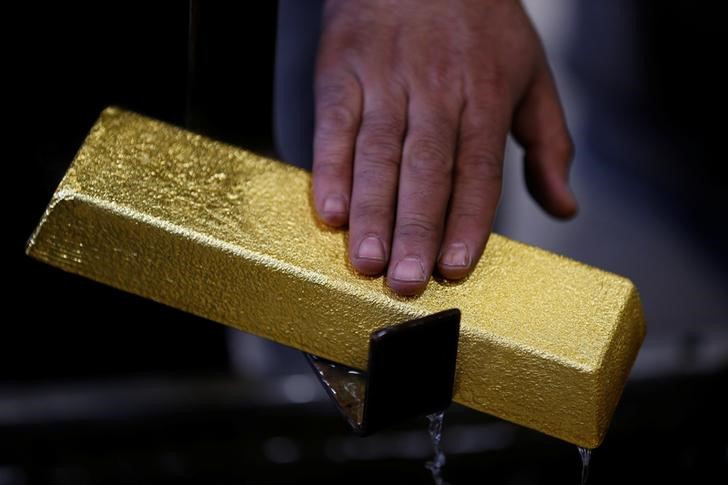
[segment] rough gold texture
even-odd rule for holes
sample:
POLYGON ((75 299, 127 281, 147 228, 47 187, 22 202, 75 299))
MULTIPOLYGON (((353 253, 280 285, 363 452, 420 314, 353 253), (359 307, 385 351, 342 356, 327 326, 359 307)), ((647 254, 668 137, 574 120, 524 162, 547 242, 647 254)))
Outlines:
POLYGON ((383 278, 357 276, 347 262, 346 232, 328 229, 316 222, 310 200, 310 175, 306 172, 130 112, 110 107, 101 115, 53 197, 28 247, 28 254, 50 264, 187 311, 353 367, 366 368, 368 336, 376 328, 455 307, 463 311, 455 388, 455 401, 591 449, 601 443, 645 331, 639 296, 629 280, 493 234, 481 262, 466 281, 455 283, 433 280, 420 298, 398 298, 386 288, 383 278))

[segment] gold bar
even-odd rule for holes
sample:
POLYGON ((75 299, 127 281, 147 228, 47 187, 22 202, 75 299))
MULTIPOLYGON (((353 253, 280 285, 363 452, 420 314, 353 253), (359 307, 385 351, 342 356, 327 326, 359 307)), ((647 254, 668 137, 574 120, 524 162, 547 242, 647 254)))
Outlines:
POLYGON ((462 316, 454 399, 462 404, 591 449, 601 443, 646 330, 637 291, 629 280, 493 234, 482 260, 469 278, 459 284, 433 279, 421 297, 401 298, 388 291, 382 278, 358 276, 347 263, 346 232, 326 228, 317 222, 309 199, 310 177, 307 172, 127 111, 111 107, 103 112, 58 188, 27 247, 28 255, 63 269, 355 368, 366 368, 368 337, 374 329, 451 308, 460 308, 462 316))

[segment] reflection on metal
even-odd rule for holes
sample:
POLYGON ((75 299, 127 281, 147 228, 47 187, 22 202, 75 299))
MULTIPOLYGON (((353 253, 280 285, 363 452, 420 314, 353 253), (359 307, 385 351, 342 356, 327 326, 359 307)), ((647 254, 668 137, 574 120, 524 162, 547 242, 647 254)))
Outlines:
POLYGON ((356 430, 362 428, 364 413, 364 399, 366 387, 366 373, 306 353, 307 357, 318 377, 344 417, 352 428, 356 430))
POLYGON ((136 114, 113 108, 103 112, 57 190, 27 248, 28 254, 57 267, 355 368, 367 369, 370 334, 378 329, 456 307, 462 314, 453 400, 591 449, 600 445, 646 330, 637 291, 629 280, 496 235, 491 236, 485 254, 469 278, 457 284, 432 278, 424 294, 416 298, 401 298, 388 291, 383 279, 358 276, 347 263, 347 234, 318 224, 310 200, 310 175, 306 172, 136 114))
POLYGON ((308 354, 308 359, 324 387, 354 430, 363 435, 369 434, 382 428, 409 418, 443 411, 451 404, 458 345, 460 314, 459 310, 448 310, 425 317, 390 326, 374 331, 370 338, 367 372, 357 370, 308 354))

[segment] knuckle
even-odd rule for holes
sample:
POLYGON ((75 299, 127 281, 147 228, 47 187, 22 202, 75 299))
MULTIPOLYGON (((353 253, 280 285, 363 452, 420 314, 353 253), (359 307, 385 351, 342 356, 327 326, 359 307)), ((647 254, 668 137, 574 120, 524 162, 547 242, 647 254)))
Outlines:
POLYGON ((396 228, 396 236, 404 238, 413 239, 419 241, 431 240, 439 233, 439 225, 434 221, 423 214, 411 213, 402 216, 398 222, 396 228))
POLYGON ((569 135, 566 132, 554 137, 551 142, 555 157, 562 161, 569 162, 574 158, 574 145, 569 135))
POLYGON ((357 201, 352 207, 352 218, 356 219, 359 221, 364 221, 369 224, 374 223, 378 223, 383 224, 390 220, 392 216, 393 208, 390 203, 389 205, 383 196, 370 195, 363 200, 357 201))
POLYGON ((357 124, 357 118, 352 108, 345 103, 332 103, 323 105, 318 111, 317 118, 317 128, 325 133, 338 132, 345 132, 349 133, 355 131, 357 124))
POLYGON ((482 209, 478 210, 472 209, 460 208, 459 210, 450 215, 450 218, 455 220, 459 224, 467 227, 472 230, 473 229, 477 229, 479 225, 483 218, 482 215, 482 209))
POLYGON ((444 90, 451 90, 459 85, 460 75, 460 68, 458 63, 454 62, 454 59, 449 56, 445 56, 442 58, 429 64, 425 71, 424 80, 424 84, 427 88, 436 92, 444 90))
POLYGON ((319 106, 328 106, 334 104, 340 104, 350 97, 352 90, 351 82, 339 75, 328 75, 324 74, 318 77, 315 87, 315 95, 316 101, 319 106))
POLYGON ((503 164, 501 158, 490 151, 484 150, 474 154, 464 156, 458 165, 457 170, 459 176, 467 180, 470 180, 489 185, 500 184, 503 177, 503 164))
POLYGON ((366 113, 363 122, 363 127, 375 134, 379 134, 383 136, 396 136, 401 133, 404 125, 404 118, 394 112, 387 110, 379 110, 366 113))
POLYGON ((388 139, 379 139, 373 136, 368 136, 360 140, 359 155, 360 159, 369 166, 374 166, 381 170, 390 171, 398 166, 401 155, 401 148, 399 144, 396 140, 388 139))
POLYGON ((364 118, 358 140, 358 155, 367 165, 372 164, 378 165, 383 169, 390 169, 399 165, 402 150, 401 139, 404 123, 402 118, 389 113, 383 113, 374 115, 369 115, 364 118))
POLYGON ((486 205, 486 198, 482 191, 473 192, 473 193, 460 198, 457 204, 453 208, 452 213, 450 217, 456 217, 466 219, 480 220, 486 205))
POLYGON ((481 231, 486 229, 486 221, 490 215, 487 211, 487 201, 485 195, 477 194, 467 200, 461 200, 449 216, 449 219, 456 223, 460 227, 466 228, 470 231, 481 231))
POLYGON ((315 95, 316 103, 316 119, 318 128, 330 131, 353 131, 357 126, 359 121, 355 108, 357 83, 347 74, 324 74, 317 79, 315 95))
POLYGON ((314 173, 316 177, 324 178, 337 179, 343 177, 346 173, 347 166, 341 159, 330 157, 315 159, 314 168, 314 173))
POLYGON ((427 176, 448 174, 451 170, 452 154, 445 143, 434 136, 423 136, 413 142, 411 153, 406 162, 414 172, 427 176))
POLYGON ((506 96, 509 94, 510 88, 507 78, 494 67, 483 69, 482 72, 473 76, 473 82, 472 86, 480 99, 506 99, 506 96))
POLYGON ((361 189, 365 193, 379 193, 391 187, 393 191, 396 183, 396 172, 391 168, 393 167, 389 162, 378 159, 374 159, 364 164, 358 164, 355 170, 354 179, 354 183, 356 187, 361 189))

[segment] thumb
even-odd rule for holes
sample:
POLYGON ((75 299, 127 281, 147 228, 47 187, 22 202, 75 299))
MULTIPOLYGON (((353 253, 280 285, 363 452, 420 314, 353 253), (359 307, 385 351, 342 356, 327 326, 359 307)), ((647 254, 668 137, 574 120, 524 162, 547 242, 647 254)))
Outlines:
POLYGON ((515 112, 513 120, 513 132, 516 139, 525 150, 525 173, 527 187, 531 195, 547 213, 560 218, 570 218, 577 213, 577 202, 569 187, 568 179, 569 169, 573 155, 573 145, 567 129, 564 114, 557 93, 555 84, 548 67, 544 64, 535 76, 515 112))

